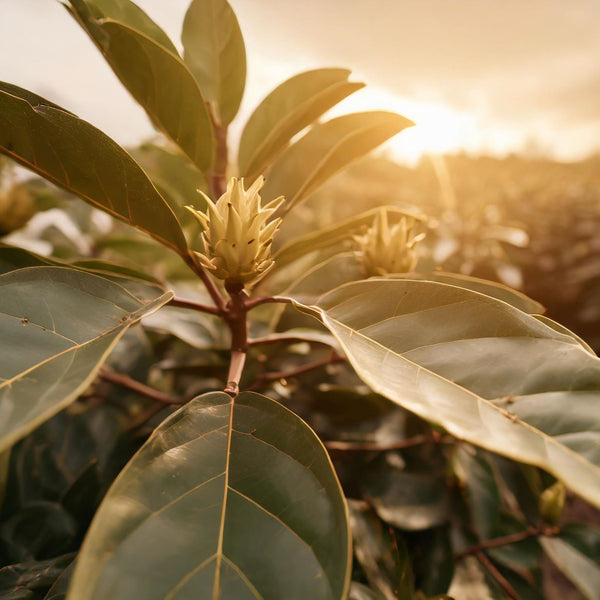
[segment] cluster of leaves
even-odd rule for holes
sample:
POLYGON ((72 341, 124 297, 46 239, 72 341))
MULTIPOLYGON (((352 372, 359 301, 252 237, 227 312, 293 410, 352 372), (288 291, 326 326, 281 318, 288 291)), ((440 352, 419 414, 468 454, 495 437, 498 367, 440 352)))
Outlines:
MULTIPOLYGON (((540 316, 541 305, 504 286, 472 277, 432 271, 365 279, 350 245, 382 209, 358 208, 315 231, 298 232, 307 198, 348 165, 412 123, 403 117, 378 110, 318 121, 327 110, 361 87, 342 69, 319 69, 292 77, 269 94, 244 125, 236 172, 249 180, 266 173, 265 200, 285 195, 284 220, 273 268, 251 292, 224 286, 206 273, 193 251, 202 251, 199 232, 184 205, 205 209, 198 188, 215 200, 225 191, 225 174, 231 172, 226 129, 237 113, 245 83, 246 50, 237 20, 226 0, 192 0, 183 25, 183 57, 159 26, 129 0, 71 0, 64 4, 169 143, 144 146, 129 154, 93 126, 51 102, 9 83, 0 83, 0 150, 87 204, 74 203, 38 182, 30 187, 33 197, 54 197, 44 225, 19 232, 0 247, 0 415, 0 489, 4 497, 0 525, 0 592, 12 600, 118 598, 420 599, 445 597, 542 598, 544 561, 549 557, 587 598, 597 599, 600 586, 600 530, 561 517, 564 487, 600 507, 599 405, 600 361, 581 340, 557 323, 540 316), (44 255, 25 248, 31 242, 43 245, 44 255), (239 354, 248 356, 241 375, 239 354)), ((416 210, 389 206, 388 218, 424 220, 416 210)))

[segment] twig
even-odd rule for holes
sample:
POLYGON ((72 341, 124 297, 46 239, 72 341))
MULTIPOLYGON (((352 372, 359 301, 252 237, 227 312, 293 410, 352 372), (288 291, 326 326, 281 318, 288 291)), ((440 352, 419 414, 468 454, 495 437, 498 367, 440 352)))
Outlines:
POLYGON ((468 555, 475 554, 482 551, 520 542, 527 539, 541 535, 550 536, 554 536, 558 534, 560 530, 558 527, 543 524, 537 527, 529 527, 522 531, 504 536, 483 541, 477 544, 473 545, 458 553, 454 557, 457 561, 468 555))
POLYGON ((246 309, 250 310, 260 305, 268 303, 278 303, 291 304, 291 299, 286 297, 272 296, 268 296, 266 297, 260 297, 249 300, 246 303, 246 309))
POLYGON ((257 389, 270 382, 297 376, 318 368, 339 362, 343 362, 347 359, 345 357, 334 352, 332 352, 330 356, 320 359, 287 371, 274 372, 266 373, 257 379, 249 389, 257 389))
POLYGON ((416 446, 428 443, 453 443, 455 440, 449 436, 443 436, 435 431, 430 434, 423 434, 414 436, 406 439, 388 443, 366 442, 327 441, 323 443, 328 450, 343 451, 373 451, 375 452, 402 449, 416 446))
POLYGON ((508 597, 514 600, 522 600, 513 587, 492 562, 482 551, 475 552, 475 556, 480 563, 487 569, 490 574, 496 581, 508 597))
POLYGON ((134 391, 154 400, 164 405, 181 405, 187 401, 184 399, 175 397, 150 387, 136 380, 125 374, 119 373, 104 366, 99 373, 99 377, 107 381, 134 391))
POLYGON ((209 313, 215 315, 221 315, 220 311, 216 307, 210 306, 193 301, 177 297, 173 297, 167 304, 176 307, 185 308, 202 312, 209 313))

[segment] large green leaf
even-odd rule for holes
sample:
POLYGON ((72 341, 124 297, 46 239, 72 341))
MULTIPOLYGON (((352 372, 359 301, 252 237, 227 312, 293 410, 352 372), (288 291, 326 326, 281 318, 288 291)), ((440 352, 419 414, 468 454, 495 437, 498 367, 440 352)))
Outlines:
POLYGON ((184 21, 182 32, 182 40, 184 47, 184 59, 195 78, 205 98, 213 107, 213 113, 220 124, 225 125, 229 124, 237 114, 244 92, 246 76, 246 57, 244 40, 235 14, 226 0, 193 0, 188 8, 184 21))
POLYGON ((554 563, 577 587, 588 600, 600 600, 600 529, 586 524, 571 523, 562 527, 557 537, 540 537, 540 543, 545 551, 554 563))
POLYGON ((349 537, 346 507, 333 468, 320 441, 301 419, 276 402, 254 393, 244 392, 234 400, 223 392, 213 392, 196 398, 163 422, 115 481, 98 512, 81 550, 68 600, 197 599, 332 600, 346 598, 349 583, 349 537))
POLYGON ((600 507, 600 360, 574 339, 503 302, 469 290, 434 282, 420 281, 371 279, 342 286, 320 298, 316 306, 306 307, 334 333, 360 377, 376 391, 426 419, 441 425, 454 436, 516 460, 541 467, 565 482, 571 489, 600 507))
POLYGON ((153 299, 137 297, 123 287, 102 277, 77 270, 67 268, 39 266, 20 269, 0 275, 0 337, 5 350, 0 366, 0 452, 67 405, 86 388, 113 347, 130 326, 168 301, 173 296, 156 287, 153 299))
POLYGON ((0 151, 54 183, 76 194, 91 204, 151 235, 161 242, 181 252, 187 251, 187 245, 176 216, 139 166, 120 146, 96 128, 67 111, 26 90, 10 84, 0 83, 0 151))
POLYGON ((346 97, 363 87, 362 83, 347 82, 351 71, 344 69, 329 68, 313 70, 301 73, 285 81, 272 91, 258 106, 248 120, 242 133, 238 156, 238 166, 241 174, 252 179, 261 174, 287 145, 295 134, 311 124, 323 113, 346 97))
POLYGON ((76 10, 78 14, 86 14, 87 11, 92 14, 95 19, 101 19, 108 18, 128 26, 144 34, 160 44, 165 48, 176 55, 178 55, 178 51, 166 33, 140 8, 135 4, 129 0, 60 0, 72 4, 71 10, 76 10))
POLYGON ((315 126, 302 138, 286 150, 271 167, 263 192, 264 197, 270 199, 284 194, 286 200, 286 211, 314 191, 331 177, 354 161, 372 150, 404 129, 413 125, 412 121, 395 113, 383 111, 373 111, 345 115, 315 126))
POLYGON ((70 11, 98 48, 119 79, 139 104, 143 107, 154 124, 174 141, 201 170, 205 171, 211 166, 213 148, 213 132, 203 96, 193 76, 181 58, 154 39, 121 21, 108 18, 96 18, 85 0, 70 0, 70 11))

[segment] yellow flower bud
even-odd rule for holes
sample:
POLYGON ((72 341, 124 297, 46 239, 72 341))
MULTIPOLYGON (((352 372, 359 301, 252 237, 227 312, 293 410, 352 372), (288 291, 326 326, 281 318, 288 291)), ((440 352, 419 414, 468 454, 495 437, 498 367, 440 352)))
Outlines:
POLYGON ((426 235, 415 231, 418 219, 408 216, 402 216, 397 223, 389 226, 387 210, 382 209, 377 215, 373 224, 364 235, 353 237, 359 247, 356 254, 363 273, 366 277, 375 276, 384 276, 388 274, 408 272, 414 269, 417 263, 416 244, 426 235))
POLYGON ((540 513, 545 522, 553 525, 557 524, 560 519, 564 508, 566 496, 566 489, 563 483, 558 480, 556 483, 544 490, 540 496, 539 505, 540 513))
POLYGON ((203 227, 204 253, 195 252, 203 267, 219 278, 229 283, 254 283, 268 272, 273 265, 271 254, 271 246, 273 238, 281 223, 281 218, 271 218, 284 201, 283 196, 277 198, 262 207, 259 192, 264 184, 264 179, 261 175, 246 191, 244 187, 244 180, 233 178, 229 181, 226 192, 215 202, 201 192, 207 204, 206 214, 190 206, 186 207, 203 227))
POLYGON ((33 199, 30 193, 25 186, 16 183, 3 190, 0 188, 0 235, 4 235, 23 227, 35 212, 35 208, 33 199))

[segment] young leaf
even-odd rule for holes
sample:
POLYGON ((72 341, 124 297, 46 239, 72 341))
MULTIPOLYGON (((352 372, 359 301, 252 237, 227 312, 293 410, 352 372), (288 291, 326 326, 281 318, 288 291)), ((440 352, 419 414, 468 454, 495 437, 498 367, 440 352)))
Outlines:
POLYGON ((67 111, 28 91, 6 83, 0 83, 0 151, 54 183, 77 195, 89 203, 151 235, 162 243, 180 252, 187 252, 187 245, 176 216, 139 166, 120 146, 96 128, 67 111))
POLYGON ((155 287, 153 299, 140 299, 119 285, 101 277, 69 268, 39 266, 20 269, 0 275, 0 338, 9 350, 0 363, 0 404, 2 415, 0 422, 0 452, 73 401, 89 384, 111 350, 129 327, 167 302, 173 295, 155 287))
POLYGON ((285 209, 289 210, 296 204, 326 182, 329 178, 404 129, 413 125, 413 122, 395 113, 380 111, 373 111, 346 115, 315 126, 302 138, 286 150, 271 167, 263 192, 264 197, 268 199, 283 195, 286 199, 285 209))
POLYGON ((60 0, 73 6, 65 5, 68 11, 75 11, 80 15, 90 14, 95 19, 110 19, 122 23, 152 39, 177 56, 178 51, 169 37, 141 8, 129 0, 60 0))
POLYGON ((226 0, 192 0, 184 20, 182 34, 185 62, 196 79, 205 99, 214 107, 213 112, 218 123, 222 125, 228 125, 237 114, 244 92, 246 76, 246 57, 244 40, 235 14, 226 0))
POLYGON ((600 401, 600 359, 593 356, 572 337, 560 333, 505 303, 468 290, 434 282, 372 279, 342 286, 324 296, 312 307, 302 307, 319 318, 334 333, 360 377, 374 390, 428 420, 439 424, 454 436, 516 460, 543 468, 595 505, 600 506, 600 401))
POLYGON ((83 544, 67 600, 131 600, 202 598, 285 598, 289 600, 340 600, 347 597, 350 571, 347 513, 342 493, 328 456, 317 437, 300 418, 276 402, 254 393, 244 392, 234 400, 223 392, 213 392, 196 398, 163 422, 117 478, 100 508, 83 544))
POLYGON ((600 530, 585 524, 572 523, 564 526, 557 537, 541 537, 540 543, 552 561, 562 572, 566 577, 570 579, 586 598, 590 600, 600 600, 600 530))
POLYGON ((213 143, 212 128, 204 99, 193 76, 180 58, 154 39, 120 21, 107 18, 95 18, 84 0, 70 1, 70 11, 97 46, 119 79, 146 112, 153 123, 176 143, 201 171, 206 171, 212 162, 213 143))
POLYGON ((320 116, 343 99, 364 86, 362 83, 347 82, 351 71, 344 69, 329 68, 309 71, 297 75, 285 81, 276 88, 262 101, 249 118, 242 133, 238 156, 238 167, 241 174, 252 180, 262 173, 287 145, 293 136, 312 123, 320 116))

